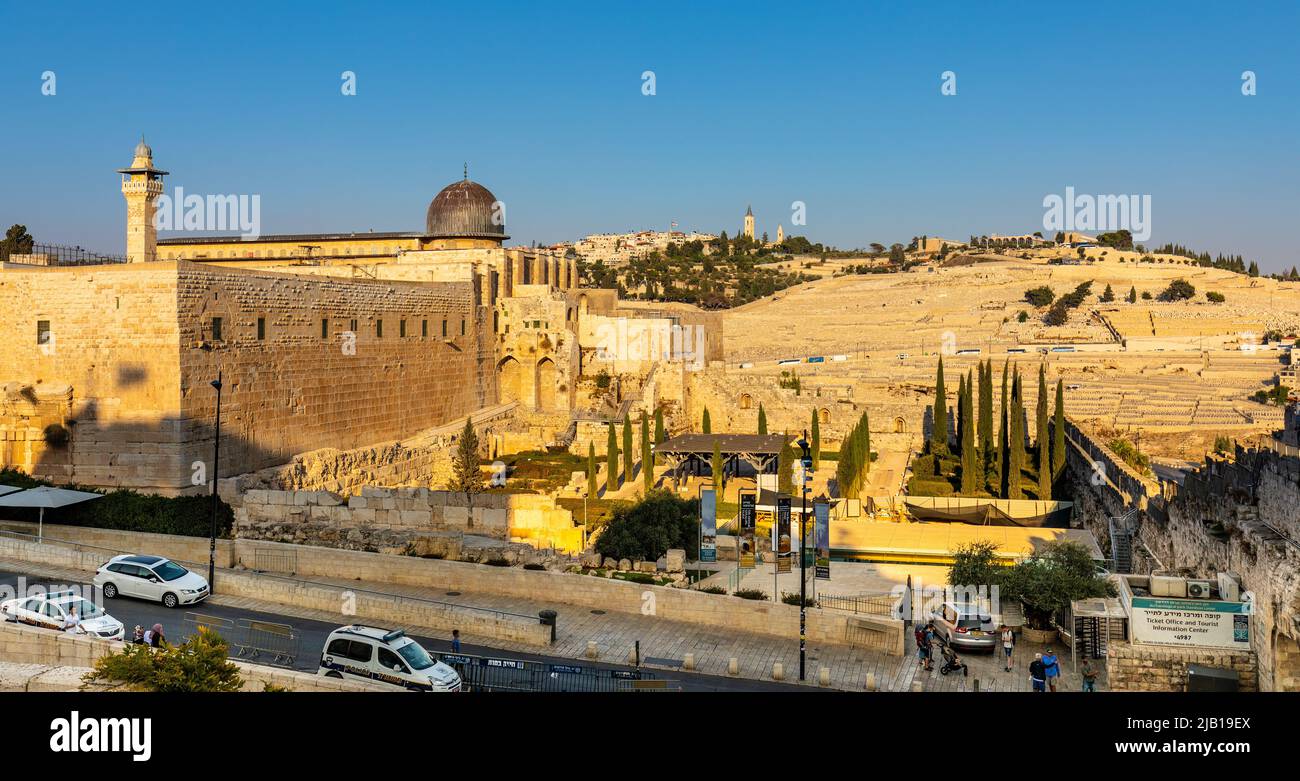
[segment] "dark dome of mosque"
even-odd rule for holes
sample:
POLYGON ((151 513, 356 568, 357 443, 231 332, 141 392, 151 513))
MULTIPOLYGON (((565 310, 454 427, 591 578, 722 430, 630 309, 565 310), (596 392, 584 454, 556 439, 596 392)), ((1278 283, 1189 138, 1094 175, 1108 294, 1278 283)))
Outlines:
POLYGON ((437 238, 483 238, 506 239, 503 208, 498 205, 498 200, 486 187, 469 180, 467 176, 462 180, 451 184, 441 190, 430 203, 426 216, 426 235, 437 238))

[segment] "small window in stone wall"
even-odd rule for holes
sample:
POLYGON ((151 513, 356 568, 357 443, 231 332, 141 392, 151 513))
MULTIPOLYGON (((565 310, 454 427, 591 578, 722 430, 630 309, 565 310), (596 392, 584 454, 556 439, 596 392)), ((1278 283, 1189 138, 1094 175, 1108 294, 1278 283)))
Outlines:
POLYGON ((376 326, 375 330, 376 338, 383 338, 383 319, 376 319, 376 326))
POLYGON ((405 319, 401 319, 399 323, 399 336, 403 338, 407 336, 407 327, 405 319))
POLYGON ((223 337, 222 330, 222 317, 211 317, 210 336, 212 341, 222 341, 223 337))
POLYGON ((421 324, 421 338, 428 338, 428 319, 422 319, 421 324))
POLYGON ((257 317, 257 339, 260 341, 265 339, 266 333, 266 321, 264 317, 257 317))
POLYGON ((321 339, 328 339, 329 333, 329 318, 321 318, 321 339))
POLYGON ((460 336, 466 336, 466 320, 462 317, 460 325, 460 336))
POLYGON ((37 323, 37 344, 42 346, 50 344, 51 327, 49 320, 39 320, 37 323))
POLYGON ((350 324, 349 331, 356 335, 358 328, 357 320, 354 318, 350 320, 350 324))
POLYGON ((443 318, 441 328, 441 334, 444 339, 448 336, 447 320, 443 318))

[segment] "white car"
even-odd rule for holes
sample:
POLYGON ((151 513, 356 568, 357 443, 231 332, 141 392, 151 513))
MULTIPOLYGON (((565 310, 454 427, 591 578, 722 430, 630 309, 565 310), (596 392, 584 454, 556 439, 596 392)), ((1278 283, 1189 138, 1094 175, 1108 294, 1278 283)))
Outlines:
POLYGON ((361 625, 339 627, 328 635, 317 673, 326 677, 377 682, 402 689, 418 691, 451 692, 460 691, 462 683, 458 674, 449 666, 432 658, 423 647, 405 635, 402 630, 388 630, 361 625))
POLYGON ((101 589, 105 599, 111 599, 120 595, 160 602, 168 608, 194 604, 210 596, 209 584, 205 578, 163 557, 147 555, 119 555, 100 567, 93 579, 93 584, 101 589))
POLYGON ((42 595, 12 599, 0 604, 0 614, 9 620, 60 631, 72 629, 99 639, 124 640, 124 625, 75 591, 69 590, 42 595), (69 614, 75 614, 75 618, 69 622, 69 614))

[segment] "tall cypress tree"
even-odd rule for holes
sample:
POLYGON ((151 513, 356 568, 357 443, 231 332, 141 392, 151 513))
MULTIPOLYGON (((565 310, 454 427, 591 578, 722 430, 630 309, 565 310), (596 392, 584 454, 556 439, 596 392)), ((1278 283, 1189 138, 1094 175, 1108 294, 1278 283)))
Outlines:
POLYGON ((1007 499, 1023 499, 1023 494, 1021 486, 1022 472, 1025 461, 1024 441, 1025 440, 1023 402, 1020 392, 1021 388, 1019 372, 1017 367, 1012 380, 1012 396, 1009 412, 1011 418, 1009 423, 1010 441, 1009 467, 1007 499))
POLYGON ((588 496, 593 499, 598 496, 598 490, 596 474, 596 463, 594 447, 594 442, 589 442, 589 450, 587 462, 587 488, 588 496))
POLYGON ((962 470, 961 477, 961 492, 967 495, 974 494, 979 488, 979 478, 982 474, 982 469, 977 468, 978 460, 976 445, 975 427, 972 423, 972 411, 974 406, 973 393, 973 381, 968 372, 960 404, 963 409, 962 416, 964 420, 961 439, 962 470))
POLYGON ((662 408, 657 407, 654 416, 654 425, 655 429, 654 442, 656 445, 661 444, 666 440, 666 432, 665 428, 662 408))
POLYGON ((931 452, 937 456, 945 456, 949 453, 948 436, 947 398, 942 357, 940 357, 938 363, 935 390, 935 397, 932 414, 933 420, 931 443, 931 452))
POLYGON ((1038 396, 1036 408, 1036 431, 1038 479, 1038 499, 1043 500, 1051 500, 1051 493, 1052 477, 1050 447, 1050 439, 1048 435, 1048 413, 1047 388, 1045 376, 1045 365, 1040 364, 1038 396))
POLYGON ((711 425, 710 414, 707 407, 703 410, 702 423, 702 432, 706 434, 711 433, 711 425))
POLYGON ((987 471, 992 459, 995 448, 993 439, 994 431, 992 396, 992 365, 991 360, 980 363, 979 386, 979 452, 982 466, 987 471))
POLYGON ((608 429, 607 454, 607 493, 613 493, 619 487, 618 452, 617 439, 613 421, 607 424, 608 429))
POLYGON ((1053 429, 1052 474, 1054 479, 1058 478, 1061 474, 1066 462, 1064 398, 1063 381, 1059 379, 1056 387, 1055 416, 1053 429))
POLYGON ((955 439, 958 446, 958 455, 961 456, 961 444, 964 440, 964 430, 969 427, 969 423, 967 419, 967 410, 965 409, 966 383, 966 375, 963 374, 959 376, 959 384, 957 402, 955 439))
POLYGON ((633 473, 634 462, 633 439, 632 427, 629 414, 625 413, 625 417, 623 423, 622 438, 623 452, 623 479, 624 483, 631 479, 633 473))
POLYGON ((758 413, 758 435, 765 435, 768 433, 767 428, 767 420, 764 407, 761 402, 758 413))
POLYGON ((641 464, 644 488, 646 495, 653 489, 654 481, 654 475, 653 452, 651 446, 651 439, 647 427, 643 429, 641 448, 641 464))
POLYGON ((793 489, 793 480, 792 469, 794 457, 788 436, 786 437, 779 452, 777 465, 778 475, 778 492, 790 495, 793 489))
MULTIPOLYGON (((724 489, 724 465, 718 441, 715 439, 713 442, 713 450, 711 466, 712 476, 715 489, 720 492, 724 489)), ((717 498, 721 501, 721 494, 717 498)))
POLYGON ((998 461, 999 466, 1000 494, 1003 498, 1008 498, 1010 466, 1010 445, 1011 439, 1009 429, 1010 418, 1009 413, 1008 380, 1009 358, 1004 364, 1002 375, 1000 406, 1000 427, 998 461))
POLYGON ((814 470, 820 467, 820 440, 819 417, 817 409, 815 407, 812 412, 811 431, 811 456, 814 470))

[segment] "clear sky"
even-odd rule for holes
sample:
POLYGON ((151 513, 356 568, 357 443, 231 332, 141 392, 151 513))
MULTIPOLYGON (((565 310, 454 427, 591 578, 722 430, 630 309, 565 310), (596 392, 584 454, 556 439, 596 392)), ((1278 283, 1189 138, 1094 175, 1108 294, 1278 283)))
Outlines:
POLYGON ((506 204, 511 243, 567 241, 589 233, 669 226, 735 233, 750 202, 761 232, 785 231, 843 247, 907 240, 920 233, 962 240, 974 233, 1041 231, 1044 197, 1072 185, 1078 193, 1151 195, 1152 245, 1172 241, 1213 252, 1239 252, 1271 272, 1295 264, 1300 98, 1300 6, 1294 3, 941 3, 652 2, 526 3, 466 2, 171 4, 124 8, 98 3, 6 3, 0 6, 0 136, 8 168, 0 194, 0 223, 25 223, 38 240, 122 253, 125 210, 114 169, 126 165, 139 134, 146 134, 158 165, 189 193, 260 194, 262 233, 422 230, 426 204, 443 185, 460 178, 463 163, 506 204), (790 226, 793 201, 807 204, 807 227, 790 226), (941 96, 941 73, 956 73, 957 95, 941 96), (341 95, 341 72, 355 72, 357 95, 341 95), (1255 71, 1258 95, 1242 96, 1244 70, 1255 71), (41 95, 43 71, 55 72, 56 95, 41 95), (655 96, 641 94, 645 70, 655 72, 655 96))

